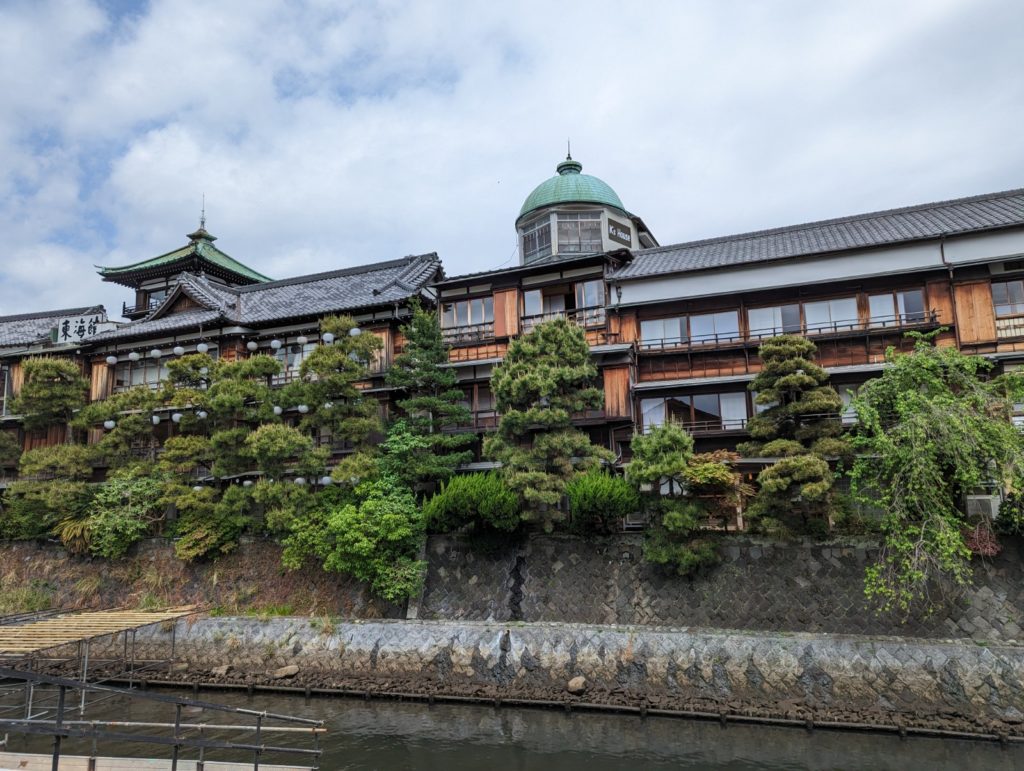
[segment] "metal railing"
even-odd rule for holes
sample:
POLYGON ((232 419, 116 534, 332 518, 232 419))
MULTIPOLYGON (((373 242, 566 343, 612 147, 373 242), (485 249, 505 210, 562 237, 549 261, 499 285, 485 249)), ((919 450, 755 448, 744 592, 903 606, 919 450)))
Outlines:
POLYGON ((454 327, 442 330, 442 335, 445 343, 451 345, 465 344, 477 342, 494 338, 494 321, 454 327))
POLYGON ((749 330, 746 334, 733 330, 726 332, 692 336, 687 338, 679 337, 639 340, 637 346, 642 352, 681 351, 732 346, 740 346, 750 343, 760 343, 769 338, 784 334, 793 334, 811 336, 844 335, 854 333, 881 333, 925 328, 938 325, 938 311, 931 310, 926 312, 880 317, 873 317, 867 320, 840 320, 808 325, 804 324, 799 329, 772 327, 749 330))
POLYGON ((544 322, 563 318, 586 329, 590 329, 604 325, 606 318, 606 311, 603 305, 570 310, 556 311, 540 314, 521 317, 522 332, 527 333, 539 324, 544 322))
POLYGON ((123 302, 122 315, 126 317, 134 314, 148 312, 156 308, 163 300, 161 299, 151 299, 144 303, 130 306, 123 302))

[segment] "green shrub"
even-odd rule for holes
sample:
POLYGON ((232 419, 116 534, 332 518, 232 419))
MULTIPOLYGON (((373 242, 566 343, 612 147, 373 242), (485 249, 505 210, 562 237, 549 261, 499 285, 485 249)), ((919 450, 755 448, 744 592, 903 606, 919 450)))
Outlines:
POLYGON ((636 489, 623 478, 597 469, 578 475, 570 481, 566 488, 569 505, 571 530, 580 533, 607 533, 617 529, 622 518, 637 511, 641 505, 640 497, 636 489))
POLYGON ((494 530, 513 533, 519 526, 521 521, 520 509, 517 496, 496 473, 477 473, 452 477, 423 507, 424 519, 429 530, 433 532, 451 532, 468 526, 476 530, 494 530))
POLYGON ((1003 535, 1024 535, 1024 494, 1017 492, 1009 493, 1000 506, 998 516, 993 522, 993 528, 996 533, 1003 535))
POLYGON ((162 519, 165 506, 161 501, 162 481, 159 477, 149 475, 138 469, 126 469, 113 472, 107 482, 98 488, 89 508, 87 543, 89 550, 96 555, 111 559, 122 557, 133 544, 150 532, 153 525, 162 519))

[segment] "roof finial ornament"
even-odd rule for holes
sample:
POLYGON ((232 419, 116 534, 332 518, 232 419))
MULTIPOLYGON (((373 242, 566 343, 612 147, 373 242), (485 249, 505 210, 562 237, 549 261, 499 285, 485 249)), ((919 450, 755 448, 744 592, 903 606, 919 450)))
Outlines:
POLYGON ((567 140, 567 153, 566 160, 572 160, 571 151, 571 141, 568 137, 567 140))
POLYGON ((200 221, 200 230, 205 230, 206 219, 205 214, 205 192, 202 195, 202 205, 200 221))

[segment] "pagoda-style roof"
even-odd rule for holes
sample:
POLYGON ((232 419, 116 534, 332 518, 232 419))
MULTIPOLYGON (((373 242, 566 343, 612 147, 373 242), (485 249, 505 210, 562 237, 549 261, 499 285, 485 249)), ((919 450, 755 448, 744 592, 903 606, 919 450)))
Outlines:
POLYGON ((118 267, 108 267, 96 266, 103 280, 120 284, 135 289, 143 282, 150 279, 185 272, 202 273, 218 277, 234 285, 245 285, 269 282, 270 278, 255 271, 231 257, 212 244, 216 237, 207 232, 203 226, 189 235, 190 243, 182 248, 130 265, 118 267))

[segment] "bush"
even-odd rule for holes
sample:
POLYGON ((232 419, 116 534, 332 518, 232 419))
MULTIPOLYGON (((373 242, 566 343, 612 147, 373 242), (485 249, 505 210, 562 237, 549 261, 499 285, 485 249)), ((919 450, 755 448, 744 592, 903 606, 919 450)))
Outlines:
POLYGON ((1006 496, 999 509, 999 513, 993 522, 993 530, 1000 535, 1024 535, 1024 494, 1014 491, 1006 496))
MULTIPOLYGON (((155 523, 162 519, 164 506, 161 502, 162 480, 135 469, 115 471, 105 484, 99 487, 90 505, 85 538, 90 553, 113 560, 123 556, 132 545, 147 534, 155 523)), ((61 538, 66 544, 78 534, 66 519, 62 524, 61 538)))
POLYGON ((641 505, 639 494, 634 487, 621 477, 599 470, 593 470, 577 476, 568 483, 566 490, 571 518, 570 529, 578 533, 607 533, 617 529, 622 518, 637 511, 641 505))
POLYGON ((424 505, 423 512, 426 525, 431 532, 451 532, 468 526, 476 530, 494 530, 504 532, 514 532, 521 523, 518 499, 514 492, 507 486, 501 477, 492 472, 454 476, 424 505))

